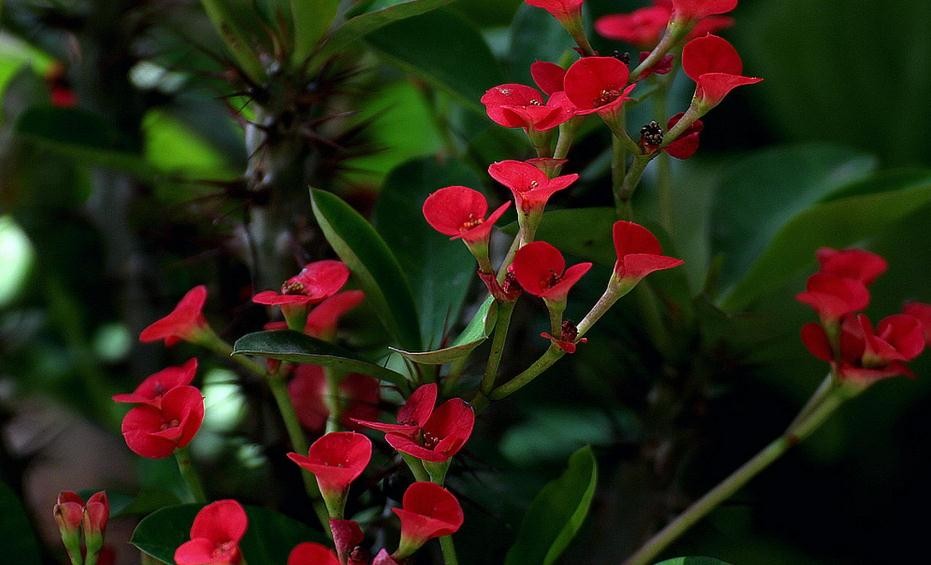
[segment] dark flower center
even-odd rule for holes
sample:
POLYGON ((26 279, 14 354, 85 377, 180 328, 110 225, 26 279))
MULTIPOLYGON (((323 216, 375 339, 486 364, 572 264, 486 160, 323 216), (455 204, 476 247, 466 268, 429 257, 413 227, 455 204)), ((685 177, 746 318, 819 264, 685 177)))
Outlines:
POLYGON ((421 433, 420 442, 421 444, 428 449, 434 449, 438 444, 441 438, 430 432, 424 431, 421 433))
POLYGON ((545 288, 550 288, 560 282, 561 278, 561 274, 551 270, 548 275, 544 276, 541 280, 541 285, 545 288))
POLYGON ((227 541, 216 546, 213 551, 211 555, 212 558, 222 558, 231 556, 235 552, 236 544, 231 541, 227 541))
POLYGON ((651 122, 643 126, 640 130, 641 135, 640 142, 641 147, 646 148, 654 148, 663 144, 664 134, 662 129, 656 121, 651 121, 651 122))
POLYGON ((578 336, 578 329, 576 325, 572 322, 568 320, 563 320, 561 327, 561 334, 560 339, 563 341, 574 342, 578 336))

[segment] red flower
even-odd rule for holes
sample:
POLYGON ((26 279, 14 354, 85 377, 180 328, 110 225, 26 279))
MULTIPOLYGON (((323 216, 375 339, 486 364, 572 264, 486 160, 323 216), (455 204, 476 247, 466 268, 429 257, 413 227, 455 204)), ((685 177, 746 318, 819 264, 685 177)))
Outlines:
POLYGON ((796 295, 797 300, 812 307, 825 322, 833 322, 847 314, 861 310, 868 305, 870 298, 869 293, 864 284, 858 280, 825 273, 817 273, 808 279, 806 291, 796 295))
POLYGON ((502 216, 511 202, 501 205, 486 219, 488 204, 484 195, 477 191, 463 186, 450 186, 438 190, 428 196, 423 205, 423 213, 426 220, 435 230, 454 239, 461 238, 468 244, 487 241, 496 221, 502 216))
MULTIPOLYGON (((294 376, 288 384, 288 391, 300 422, 305 428, 317 432, 322 431, 329 416, 329 410, 324 398, 327 391, 327 385, 322 367, 314 365, 300 365, 295 369, 294 376)), ((340 421, 343 425, 350 426, 353 418, 364 419, 372 419, 378 417, 378 404, 380 400, 380 387, 377 380, 361 374, 351 373, 342 378, 339 388, 339 400, 344 403, 340 421)))
POLYGON ((385 440, 398 451, 426 461, 435 462, 445 462, 454 456, 469 439, 474 425, 475 416, 472 407, 460 398, 452 398, 433 410, 439 391, 434 383, 418 387, 398 413, 397 424, 390 424, 354 419, 355 423, 373 429, 386 432, 385 440))
POLYGON ((565 94, 575 107, 577 115, 586 115, 594 113, 610 118, 618 112, 637 84, 627 85, 629 74, 628 66, 614 57, 584 57, 573 64, 566 73, 564 81, 565 94))
POLYGON ((53 509, 53 514, 63 536, 67 533, 76 533, 81 526, 84 512, 84 501, 78 494, 72 491, 61 491, 58 496, 57 501, 53 509))
POLYGON ((299 274, 289 279, 282 284, 280 293, 273 291, 263 291, 253 296, 253 302, 265 305, 305 305, 311 303, 317 303, 335 294, 348 280, 350 273, 349 269, 341 261, 333 260, 321 260, 306 265, 299 274))
MULTIPOLYGON (((672 157, 683 160, 688 159, 696 153, 699 147, 700 141, 700 135, 703 130, 703 122, 700 120, 696 120, 674 141, 668 144, 663 150, 672 157)), ((671 129, 680 121, 684 114, 680 112, 669 119, 667 126, 667 132, 671 129)))
POLYGON ((162 396, 169 391, 180 386, 190 385, 194 378, 198 367, 198 362, 197 358, 192 358, 180 366, 172 366, 161 370, 149 376, 131 393, 118 394, 111 397, 114 401, 124 403, 132 403, 149 404, 159 408, 162 396))
POLYGON ((427 541, 434 538, 453 534, 459 530, 464 520, 462 509, 456 497, 443 487, 429 482, 415 482, 405 491, 402 501, 402 507, 391 509, 401 520, 401 538, 398 551, 392 556, 397 559, 404 558, 412 554, 427 541))
POLYGON ((837 250, 826 247, 820 249, 815 253, 820 264, 820 272, 861 281, 865 285, 869 285, 887 270, 888 265, 885 259, 878 255, 867 251, 858 249, 837 250))
POLYGON ((931 304, 927 304, 918 302, 912 302, 905 305, 904 309, 904 313, 914 317, 920 321, 923 327, 926 343, 931 347, 931 304))
POLYGON ((560 66, 551 62, 541 61, 537 61, 532 64, 530 69, 531 75, 534 81, 541 90, 548 95, 554 94, 563 90, 563 84, 566 71, 560 66))
POLYGON ((340 565, 340 562, 335 553, 325 546, 318 543, 310 542, 303 542, 294 547, 290 553, 288 558, 287 565, 340 565))
POLYGON ((584 0, 524 0, 528 5, 544 9, 557 19, 563 21, 581 18, 581 11, 584 0))
POLYGON ((565 301, 569 291, 593 266, 590 262, 580 263, 566 268, 565 260, 559 250, 548 243, 541 241, 536 241, 521 247, 516 254, 513 261, 513 271, 519 283, 526 292, 549 301, 558 302, 565 301))
POLYGON ((637 281, 656 271, 670 269, 681 265, 685 262, 679 259, 663 255, 662 248, 657 238, 648 230, 642 226, 633 222, 625 221, 618 221, 613 224, 613 240, 617 258, 614 269, 615 276, 620 280, 637 281))
POLYGON ((310 446, 307 457, 293 452, 288 454, 289 458, 303 469, 316 477, 317 483, 331 513, 331 517, 341 516, 346 494, 351 482, 360 476, 371 459, 372 447, 371 441, 364 435, 353 432, 331 432, 321 437, 310 446))
POLYGON ((248 518, 242 506, 234 500, 220 500, 203 507, 196 516, 190 531, 191 540, 184 543, 175 550, 174 559, 178 565, 235 565, 241 563, 242 559, 239 544, 248 527, 248 518))
POLYGON ((176 448, 185 447, 197 433, 204 417, 204 403, 200 390, 192 386, 181 386, 164 393, 159 407, 146 404, 139 405, 128 412, 122 422, 122 433, 129 448, 138 455, 149 458, 163 458, 172 454, 176 448))
POLYGON ((614 14, 601 17, 595 23, 595 32, 608 39, 622 41, 643 49, 650 49, 658 43, 666 29, 670 16, 670 10, 662 6, 651 6, 635 10, 627 14, 614 14))
POLYGON ((555 192, 566 189, 579 178, 579 174, 573 174, 561 176, 550 179, 545 173, 531 163, 512 160, 508 160, 494 163, 488 167, 488 174, 497 181, 511 190, 514 196, 518 208, 525 213, 542 212, 549 199, 555 192))
POLYGON ((695 98, 707 110, 719 104, 731 90, 740 86, 749 85, 761 82, 764 79, 742 76, 743 63, 735 48, 723 38, 709 34, 688 42, 683 49, 682 58, 683 69, 686 75, 696 82, 695 98))
POLYGON ((328 341, 333 339, 339 321, 341 317, 361 304, 365 298, 364 292, 359 290, 351 290, 338 293, 326 299, 312 310, 308 315, 305 327, 305 333, 316 338, 328 341))
POLYGON ((171 346, 180 341, 196 341, 200 335, 207 327, 207 322, 203 315, 203 309, 207 296, 207 289, 203 284, 195 287, 186 293, 172 312, 143 329, 139 337, 140 341, 145 343, 163 340, 166 346, 171 346))
POLYGON ((727 13, 737 8, 738 0, 672 0, 673 14, 676 19, 693 20, 704 18, 708 16, 727 13))
POLYGON ((544 104, 542 93, 532 87, 513 83, 496 86, 490 89, 482 96, 481 101, 486 106, 486 112, 490 119, 499 125, 510 128, 522 128, 530 135, 536 132, 544 132, 552 129, 571 119, 575 114, 574 108, 565 96, 556 91, 544 104))

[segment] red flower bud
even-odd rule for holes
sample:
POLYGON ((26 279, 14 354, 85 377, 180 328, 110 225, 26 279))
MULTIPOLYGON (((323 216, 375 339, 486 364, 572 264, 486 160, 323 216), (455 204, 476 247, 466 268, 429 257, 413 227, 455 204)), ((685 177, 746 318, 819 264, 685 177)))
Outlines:
POLYGON ((76 531, 81 527, 83 519, 84 503, 83 499, 73 491, 63 491, 59 493, 57 501, 53 509, 53 513, 60 530, 63 533, 76 531))
POLYGON ((317 483, 327 505, 331 518, 341 518, 345 501, 345 496, 352 481, 360 476, 371 459, 372 447, 371 441, 364 435, 353 432, 331 432, 321 437, 310 446, 307 457, 291 452, 287 456, 303 469, 315 476, 317 483))
POLYGON ((458 531, 464 520, 462 509, 456 497, 443 487, 429 482, 416 482, 409 487, 403 496, 402 507, 392 509, 401 521, 401 538, 398 551, 394 554, 394 558, 404 558, 412 554, 427 541, 434 538, 453 534, 458 531))
POLYGON ((808 279, 806 291, 796 295, 797 300, 812 307, 825 322, 833 322, 850 313, 864 309, 868 305, 870 298, 869 293, 864 284, 859 280, 823 273, 817 273, 808 279))
POLYGON ((174 555, 175 562, 179 565, 238 565, 242 560, 239 544, 248 527, 248 518, 242 506, 234 500, 220 500, 203 507, 196 516, 190 531, 191 540, 178 547, 174 555))
POLYGON ((670 269, 681 265, 685 262, 679 259, 663 255, 661 246, 657 238, 648 230, 642 226, 633 222, 625 221, 618 221, 613 224, 613 238, 617 259, 614 269, 615 276, 620 280, 637 281, 656 271, 670 269))
POLYGON ((85 537, 92 536, 98 536, 102 538, 105 532, 110 513, 110 508, 107 496, 104 491, 99 491, 90 497, 84 507, 84 512, 82 524, 85 537))
MULTIPOLYGON (((324 428, 330 412, 324 399, 327 392, 327 385, 322 367, 313 365, 299 365, 294 372, 294 376, 288 384, 288 391, 298 417, 302 425, 312 431, 321 432, 324 428)), ((342 378, 339 388, 339 399, 344 405, 340 420, 342 424, 351 427, 353 418, 364 419, 373 419, 378 417, 378 404, 380 400, 380 387, 378 381, 366 375, 351 373, 342 378)))
POLYGON ((189 444, 199 429, 204 417, 204 403, 200 390, 191 386, 181 386, 164 393, 159 407, 144 404, 137 406, 128 412, 122 422, 122 433, 129 448, 138 455, 149 458, 162 458, 170 456, 176 448, 184 447, 189 444))
POLYGON ((576 264, 566 269, 565 260, 559 250, 548 243, 541 241, 536 241, 528 244, 520 248, 516 254, 513 262, 514 274, 520 284, 526 292, 550 301, 558 302, 565 301, 569 291, 592 267, 592 263, 588 262, 576 264))
POLYGON ((531 163, 512 160, 496 162, 489 166, 488 171, 489 175, 510 190, 514 196, 518 208, 525 213, 542 212, 549 199, 554 193, 566 189, 579 178, 579 174, 573 174, 561 176, 550 179, 545 173, 531 163))
POLYGON ((423 205, 423 214, 426 220, 435 230, 454 239, 461 238, 468 244, 487 241, 496 221, 502 216, 510 204, 506 203, 499 207, 486 219, 485 215, 488 209, 488 204, 484 195, 476 190, 462 186, 450 186, 438 190, 428 196, 423 205))
POLYGON ((868 286, 887 270, 888 265, 885 259, 874 253, 859 249, 836 250, 825 246, 816 252, 816 256, 820 264, 820 272, 858 280, 868 286))
POLYGON ((709 34, 688 42, 683 49, 682 62, 684 73, 696 83, 695 98, 706 110, 718 105, 733 88, 762 82, 762 78, 742 76, 743 63, 735 48, 723 38, 709 34))
POLYGON ((303 542, 294 547, 290 553, 288 558, 287 565, 340 565, 340 562, 335 553, 325 546, 314 542, 303 542))
POLYGON ((115 402, 149 404, 158 408, 160 405, 162 396, 169 391, 180 386, 189 385, 193 380, 198 367, 198 362, 197 358, 192 358, 180 366, 174 366, 163 369, 149 376, 131 393, 114 395, 112 398, 115 402))
POLYGON ((196 341, 200 333, 206 329, 208 325, 203 315, 203 309, 207 296, 207 289, 203 284, 195 287, 186 293, 172 312, 143 329, 139 337, 140 341, 145 343, 163 340, 166 346, 171 346, 180 341, 196 341))
POLYGON ((363 291, 357 290, 353 290, 338 293, 326 299, 314 308, 308 315, 305 327, 305 333, 318 339, 331 340, 335 333, 339 321, 341 317, 358 306, 364 301, 365 295, 363 291))
POLYGON ((563 90, 564 79, 566 71, 560 66, 551 62, 541 61, 537 61, 532 64, 530 69, 531 75, 534 81, 541 90, 548 95, 554 94, 563 90))
POLYGON ((613 57, 584 57, 573 64, 566 73, 564 81, 565 94, 575 107, 578 115, 597 113, 604 118, 612 118, 620 109, 635 87, 637 83, 628 85, 629 69, 626 64, 613 57))

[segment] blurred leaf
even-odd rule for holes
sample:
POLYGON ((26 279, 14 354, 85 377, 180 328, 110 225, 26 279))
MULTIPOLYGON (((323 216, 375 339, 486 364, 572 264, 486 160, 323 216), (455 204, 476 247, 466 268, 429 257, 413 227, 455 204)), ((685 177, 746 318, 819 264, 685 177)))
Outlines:
MULTIPOLYGON (((548 242, 565 252, 606 266, 613 266, 616 261, 616 254, 613 246, 612 227, 617 218, 614 208, 585 208, 554 210, 546 212, 536 234, 536 239, 548 242)), ((504 232, 513 235, 517 233, 518 227, 516 221, 502 228, 504 232)))
POLYGON ((498 26, 507 26, 512 19, 517 8, 522 4, 522 0, 470 0, 467 2, 458 2, 454 5, 454 9, 461 13, 477 24, 483 27, 498 26))
POLYGON ((42 561, 39 546, 34 532, 27 518, 27 514, 19 499, 6 483, 0 482, 0 506, 3 510, 0 514, 0 537, 3 541, 3 554, 4 562, 19 565, 39 565, 42 561))
POLYGON ((368 42, 388 60, 405 70, 419 76, 433 85, 449 92, 467 107, 479 112, 485 113, 479 101, 487 89, 504 82, 504 78, 490 49, 480 33, 468 21, 452 12, 444 10, 434 12, 391 24, 368 36, 368 42))
POLYGON ((727 169, 722 176, 712 209, 712 250, 725 256, 721 272, 721 288, 728 289, 743 275, 780 229, 794 216, 848 183, 864 177, 875 168, 876 162, 873 157, 841 147, 826 145, 801 145, 763 150, 739 161, 727 169))
MULTIPOLYGON (((248 517, 248 528, 240 545, 245 561, 252 565, 279 565, 286 562, 289 553, 294 546, 305 541, 326 542, 321 534, 305 525, 276 512, 260 507, 244 506, 248 517)), ((173 563, 175 549, 190 538, 190 528, 197 513, 203 507, 198 504, 187 504, 160 509, 141 520, 134 531, 130 542, 144 553, 165 563, 173 563)))
POLYGON ((398 21, 420 15, 448 4, 454 0, 383 0, 375 3, 368 12, 361 14, 350 19, 334 30, 323 48, 321 57, 333 55, 357 41, 383 27, 398 21))
POLYGON ((680 557, 662 561, 655 565, 730 565, 726 562, 715 558, 698 556, 690 556, 688 557, 680 557))
POLYGON ((227 47, 242 70, 252 81, 258 84, 263 84, 266 74, 263 66, 258 56, 258 46, 253 30, 262 29, 260 25, 255 27, 254 22, 247 24, 249 19, 258 15, 254 11, 251 4, 234 0, 200 0, 208 16, 223 39, 227 47))
POLYGON ((587 516, 597 483, 597 464, 590 445, 575 452, 570 458, 568 470, 559 478, 547 484, 534 499, 527 511, 514 544, 508 552, 505 561, 506 565, 548 565, 555 562, 568 546, 587 516))
POLYGON ((389 382, 406 390, 407 385, 406 379, 403 375, 359 358, 352 353, 334 345, 294 331, 284 330, 250 333, 238 339, 233 346, 233 355, 254 355, 278 360, 304 364, 311 364, 332 367, 347 372, 356 372, 389 382))
POLYGON ((327 240, 339 256, 349 267, 365 292, 368 301, 397 345, 406 348, 417 348, 422 346, 415 302, 405 274, 391 250, 365 219, 338 197, 328 192, 312 189, 311 194, 313 212, 327 240))
POLYGON ((876 180, 885 191, 875 194, 862 194, 819 204, 797 214, 781 228, 747 273, 721 302, 723 310, 733 311, 745 308, 761 297, 779 288, 784 283, 801 274, 813 264, 815 250, 822 246, 845 247, 876 235, 931 202, 931 183, 924 182, 914 186, 904 186, 900 190, 888 191, 880 175, 876 180))
POLYGON ((446 160, 440 164, 434 157, 407 162, 390 173, 381 190, 373 215, 373 223, 395 255, 410 284, 418 306, 421 334, 427 347, 435 347, 440 344, 448 327, 457 321, 475 272, 475 261, 461 241, 453 241, 432 229, 425 220, 421 211, 423 203, 430 193, 441 187, 452 185, 480 186, 481 181, 473 171, 456 160, 446 160))
POLYGON ((0 272, 0 308, 4 307, 16 297, 27 280, 35 259, 35 251, 27 235, 15 221, 12 216, 0 215, 0 264, 4 267, 0 272))
POLYGON ((447 347, 437 350, 422 352, 413 352, 390 348, 408 359, 417 363, 441 365, 464 357, 487 339, 491 333, 497 318, 496 308, 494 298, 490 296, 482 304, 478 311, 460 335, 447 347))
POLYGON ((292 62, 297 65, 302 64, 312 53, 319 40, 330 26, 337 13, 339 5, 339 0, 290 0, 294 29, 294 49, 292 62))
POLYGON ((148 162, 161 171, 180 174, 191 177, 218 179, 232 178, 237 175, 225 156, 208 144, 190 129, 186 123, 160 110, 152 110, 145 115, 142 125, 145 137, 145 155, 148 162))
POLYGON ((575 45, 572 39, 553 17, 544 10, 524 4, 519 7, 511 25, 511 38, 508 59, 508 76, 512 81, 533 86, 530 70, 531 64, 538 60, 560 62, 561 57, 575 45))

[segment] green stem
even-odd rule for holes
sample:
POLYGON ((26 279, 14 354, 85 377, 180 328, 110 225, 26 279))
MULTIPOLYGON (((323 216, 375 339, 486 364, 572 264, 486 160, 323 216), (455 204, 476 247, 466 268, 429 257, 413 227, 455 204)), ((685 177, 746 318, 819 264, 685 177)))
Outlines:
POLYGON ((480 388, 481 393, 485 395, 491 392, 494 387, 500 363, 504 350, 510 322, 516 302, 499 302, 497 306, 498 311, 497 318, 493 332, 491 348, 484 373, 480 388))
MULTIPOLYGON (((565 159, 569 152, 574 141, 577 132, 582 122, 583 118, 573 118, 559 126, 558 141, 553 156, 554 159, 565 159)), ((553 174, 558 174, 560 170, 556 170, 553 174)))
POLYGON ((402 453, 401 456, 411 471, 416 481, 421 482, 430 482, 430 478, 421 461, 418 459, 410 455, 402 453))
POLYGON ((443 536, 439 538, 439 540, 445 565, 458 565, 458 561, 452 536, 443 536))
POLYGON ((194 502, 206 502, 206 498, 201 481, 191 462, 188 447, 176 449, 174 453, 175 457, 180 473, 186 484, 191 497, 194 502))
POLYGON ((499 284, 503 282, 506 276, 508 267, 513 260, 522 243, 521 239, 523 235, 523 231, 521 231, 514 239, 507 253, 498 270, 498 274, 497 276, 499 284))
POLYGON ((612 157, 611 162, 612 192, 616 208, 617 216, 623 218, 632 216, 632 211, 628 209, 630 205, 629 201, 625 202, 622 191, 623 182, 626 176, 626 148, 621 137, 617 135, 612 135, 612 157))
POLYGON ((675 22, 670 22, 665 33, 660 42, 642 62, 630 73, 629 82, 636 82, 640 75, 644 72, 654 66, 663 59, 667 53, 675 47, 680 41, 684 39, 694 26, 694 22, 682 24, 675 22))
MULTIPOLYGON (((627 212, 627 216, 621 215, 622 219, 633 220, 631 200, 648 164, 656 154, 651 155, 635 155, 634 159, 630 168, 624 177, 618 191, 619 195, 618 197, 623 204, 623 210, 627 212)), ((619 214, 621 209, 619 206, 619 214)))
MULTIPOLYGON (((667 153, 663 152, 658 158, 658 177, 657 181, 659 197, 660 217, 660 222, 667 232, 672 231, 672 190, 671 159, 667 153)), ((668 81, 660 80, 653 100, 654 112, 654 118, 661 127, 665 127, 666 121, 668 90, 668 81)))
POLYGON ((544 354, 526 369, 511 380, 495 389, 487 396, 492 400, 500 400, 516 392, 531 382, 543 372, 566 354, 557 347, 551 345, 544 354))
POLYGON ((323 367, 326 386, 324 400, 329 413, 326 425, 326 433, 328 433, 341 430, 340 422, 342 410, 342 402, 340 396, 340 392, 341 376, 330 367, 323 367))
POLYGON ((852 396, 843 388, 833 388, 823 401, 811 410, 808 414, 734 472, 693 504, 684 512, 654 536, 635 553, 625 561, 623 565, 647 565, 666 548, 696 523, 784 454, 795 445, 809 436, 846 400, 852 396))

